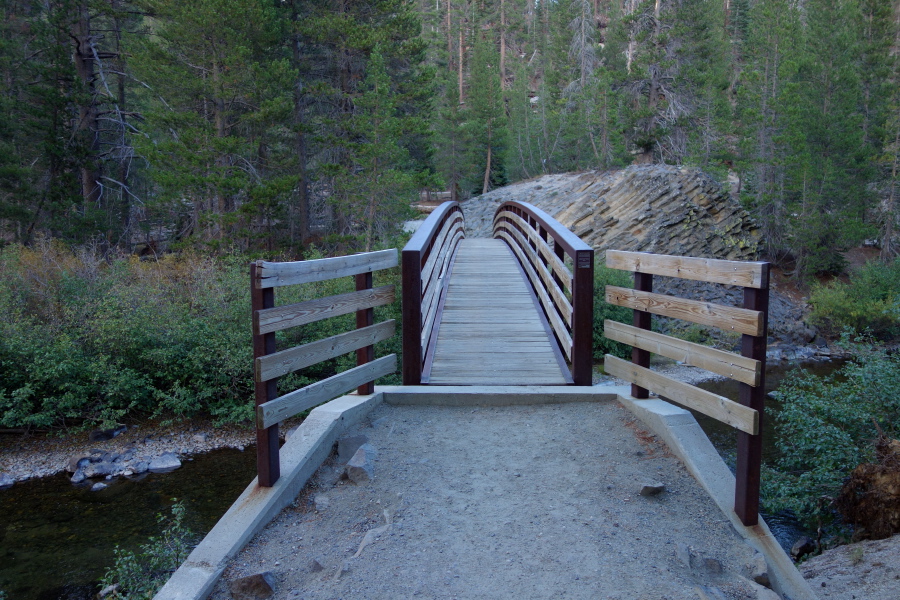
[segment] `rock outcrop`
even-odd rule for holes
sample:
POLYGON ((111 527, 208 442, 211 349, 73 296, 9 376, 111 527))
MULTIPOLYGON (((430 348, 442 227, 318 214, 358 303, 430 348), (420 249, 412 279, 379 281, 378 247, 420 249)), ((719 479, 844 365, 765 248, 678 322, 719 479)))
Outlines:
MULTIPOLYGON (((491 237, 493 216, 498 206, 508 200, 526 201, 547 212, 596 249, 601 257, 607 249, 627 250, 731 260, 760 260, 762 248, 760 231, 748 213, 713 179, 698 169, 659 165, 639 165, 620 170, 548 175, 504 187, 462 203, 468 237, 491 237)), ((804 309, 774 287, 770 293, 769 333, 774 341, 786 344, 769 350, 772 360, 802 360, 811 358, 815 351, 799 347, 812 343, 817 333, 803 322, 804 309)), ((741 288, 659 277, 655 277, 653 291, 727 305, 740 306, 743 301, 741 288)), ((667 332, 670 325, 677 328, 688 324, 657 317, 656 322, 667 332)))
POLYGON ((597 250, 616 249, 735 260, 758 260, 761 248, 759 229, 744 209, 714 180, 698 169, 658 165, 642 165, 615 171, 549 175, 505 187, 463 203, 470 237, 490 237, 493 214, 499 204, 508 200, 519 200, 531 203, 549 213, 597 250))

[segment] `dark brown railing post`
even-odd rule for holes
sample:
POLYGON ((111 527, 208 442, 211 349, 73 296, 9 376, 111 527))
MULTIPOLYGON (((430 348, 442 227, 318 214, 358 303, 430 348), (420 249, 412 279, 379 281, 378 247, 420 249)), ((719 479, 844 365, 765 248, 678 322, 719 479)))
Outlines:
POLYGON ((402 380, 404 385, 420 385, 423 367, 423 360, 421 339, 422 329, 422 308, 421 253, 417 250, 403 250, 401 259, 402 279, 402 380))
MULTIPOLYGON (((374 308, 369 308, 356 311, 356 325, 357 329, 374 325, 374 308)), ((369 272, 355 275, 355 282, 357 291, 372 289, 373 285, 373 273, 369 272)), ((357 366, 361 366, 374 360, 374 345, 370 345, 357 350, 357 366)), ((359 386, 357 392, 361 395, 368 395, 374 393, 374 381, 370 381, 359 386)))
MULTIPOLYGON (((634 274, 634 289, 639 291, 652 292, 652 286, 653 274, 636 272, 634 274)), ((652 317, 651 313, 645 311, 633 310, 633 326, 646 330, 650 330, 652 325, 652 317)), ((632 353, 632 363, 642 367, 649 368, 650 364, 650 352, 633 346, 632 353)), ((644 399, 649 398, 649 390, 632 383, 631 388, 631 396, 637 399, 644 399)))
POLYGON ((593 291, 594 269, 594 250, 577 250, 574 259, 572 301, 573 310, 572 329, 572 377, 574 385, 587 386, 592 385, 593 351, 593 291))
MULTIPOLYGON (((272 487, 280 476, 279 435, 279 425, 275 424, 267 428, 257 428, 257 468, 259 486, 272 487)), ((258 288, 257 264, 250 265, 251 309, 254 315, 260 310, 275 307, 274 288, 258 288)), ((253 342, 254 364, 257 358, 276 352, 275 333, 257 335, 257 327, 253 327, 253 342)), ((259 406, 277 397, 277 378, 262 382, 256 374, 255 379, 255 405, 259 406)), ((253 317, 252 321, 258 324, 258 317, 253 317)))
POLYGON ((769 264, 764 264, 763 279, 766 286, 760 289, 745 287, 743 308, 763 312, 762 336, 742 335, 742 355, 760 361, 760 378, 757 387, 741 382, 739 389, 739 402, 759 412, 759 429, 755 436, 738 430, 735 499, 735 512, 745 526, 750 526, 758 524, 759 501, 761 477, 762 448, 764 424, 765 384, 765 369, 768 323, 769 290, 768 285, 769 264))

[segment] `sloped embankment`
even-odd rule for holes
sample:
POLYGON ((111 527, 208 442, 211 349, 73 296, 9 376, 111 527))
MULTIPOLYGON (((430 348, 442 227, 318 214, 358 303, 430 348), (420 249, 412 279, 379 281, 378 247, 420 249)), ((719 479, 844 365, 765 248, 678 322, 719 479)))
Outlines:
POLYGON ((489 238, 493 213, 501 202, 515 199, 528 202, 546 211, 599 251, 615 249, 737 260, 757 260, 761 249, 759 229, 745 210, 713 179, 698 169, 658 165, 630 166, 624 170, 550 175, 503 187, 463 204, 469 236, 489 238))
MULTIPOLYGON (((713 179, 698 169, 659 165, 642 165, 619 170, 549 175, 503 187, 463 203, 468 235, 472 237, 491 237, 493 214, 502 202, 516 200, 528 202, 549 213, 602 254, 608 249, 626 250, 731 260, 760 260, 762 247, 760 230, 748 213, 713 179)), ((784 344, 773 356, 800 359, 830 352, 826 349, 797 348, 813 342, 817 332, 803 323, 804 308, 779 291, 773 281, 770 297, 770 335, 784 344)), ((741 305, 741 289, 658 277, 654 281, 654 291, 722 304, 741 305)))

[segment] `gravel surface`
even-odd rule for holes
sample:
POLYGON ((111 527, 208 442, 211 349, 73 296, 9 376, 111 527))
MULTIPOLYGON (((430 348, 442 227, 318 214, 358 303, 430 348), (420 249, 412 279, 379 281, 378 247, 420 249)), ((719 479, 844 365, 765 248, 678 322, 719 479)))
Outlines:
POLYGON ((560 598, 681 600, 770 598, 769 592, 744 578, 758 554, 745 544, 710 499, 678 461, 618 403, 575 403, 571 404, 482 408, 380 406, 372 415, 371 424, 353 433, 365 435, 375 451, 373 479, 357 485, 339 477, 345 468, 334 457, 322 467, 300 496, 243 550, 224 573, 211 598, 229 599, 228 585, 233 579, 270 570, 275 576, 275 598, 560 598), (655 496, 639 495, 644 484, 663 483, 666 490, 655 496))
POLYGON ((800 567, 802 573, 822 600, 897 600, 900 596, 900 534, 886 540, 868 541, 845 545, 829 550, 804 562, 800 567))

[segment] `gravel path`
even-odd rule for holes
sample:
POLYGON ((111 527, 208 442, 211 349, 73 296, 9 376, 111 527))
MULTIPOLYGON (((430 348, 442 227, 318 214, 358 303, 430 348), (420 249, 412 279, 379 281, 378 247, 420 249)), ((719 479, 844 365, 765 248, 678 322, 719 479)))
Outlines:
POLYGON ((342 469, 334 457, 322 467, 297 500, 258 535, 230 565, 211 598, 229 599, 228 581, 268 570, 275 576, 275 598, 560 598, 681 600, 770 598, 769 592, 742 577, 758 555, 742 541, 711 500, 680 464, 618 403, 575 403, 556 405, 481 408, 380 406, 371 416, 371 425, 358 429, 376 450, 373 480, 357 485, 339 477, 342 469), (657 496, 640 496, 643 484, 663 482, 666 490, 657 496))

